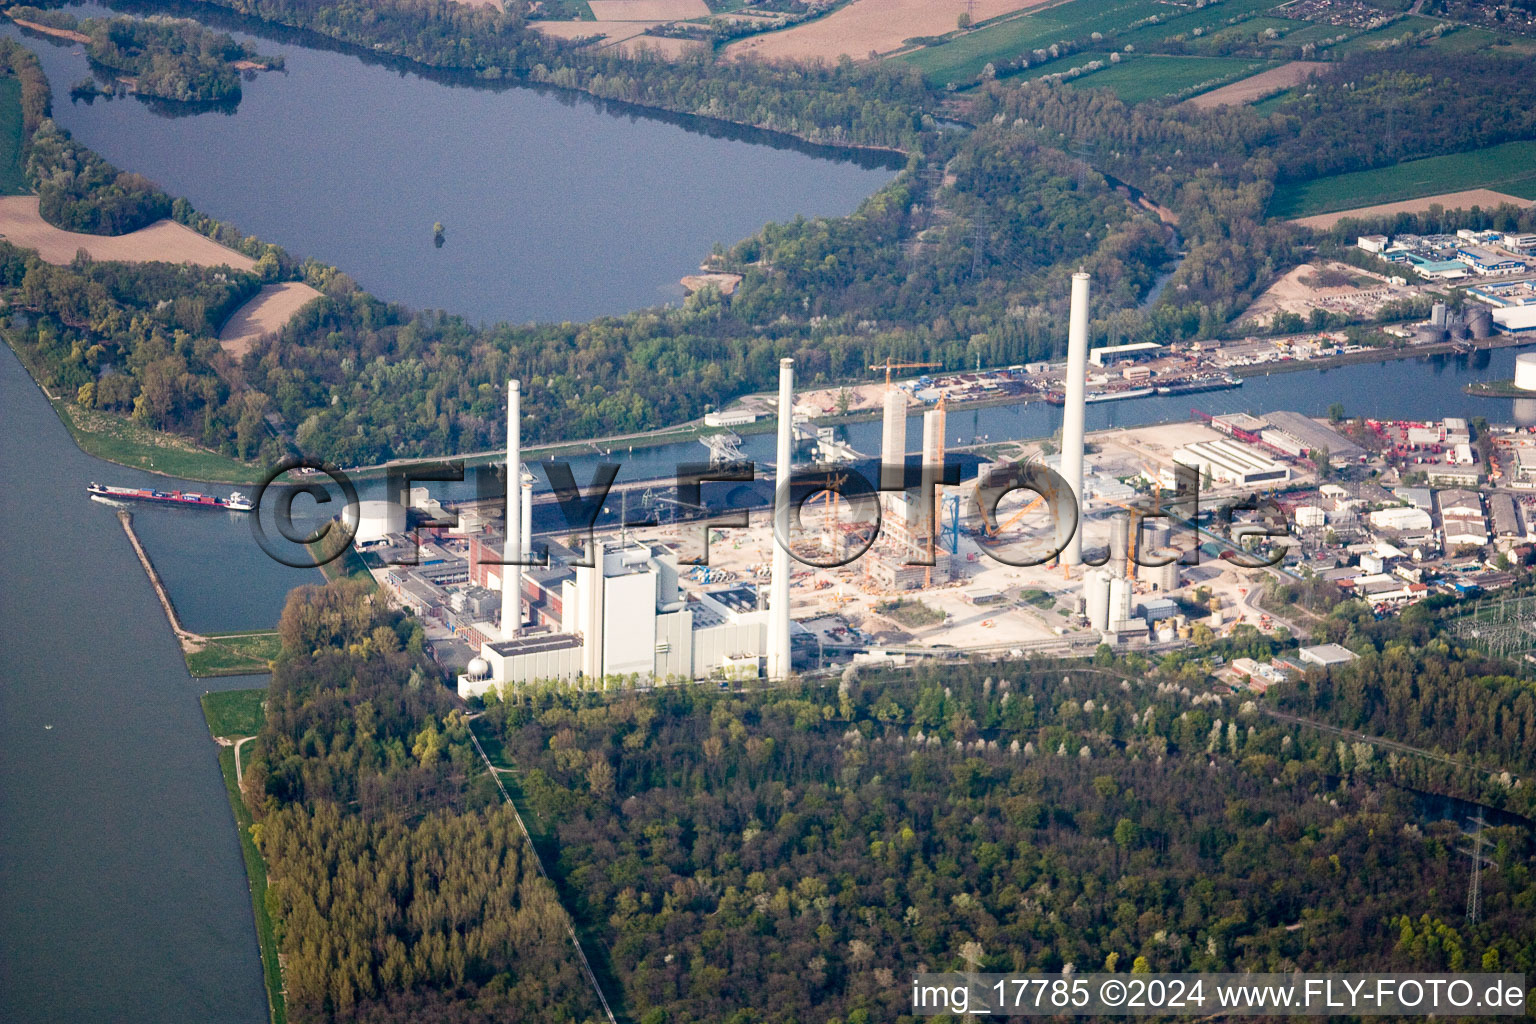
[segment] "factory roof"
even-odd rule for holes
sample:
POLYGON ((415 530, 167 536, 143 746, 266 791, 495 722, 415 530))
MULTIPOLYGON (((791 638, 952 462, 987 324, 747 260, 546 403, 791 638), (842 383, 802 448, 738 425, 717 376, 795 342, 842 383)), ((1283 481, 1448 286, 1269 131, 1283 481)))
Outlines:
POLYGON ((1492 314, 1493 320, 1506 331, 1517 331, 1536 330, 1536 305, 1523 305, 1506 307, 1494 310, 1492 314))
POLYGON ((1309 450, 1326 446, 1332 458, 1352 460, 1367 454, 1366 450, 1348 438, 1334 430, 1296 412, 1280 410, 1264 415, 1271 427, 1281 430, 1294 437, 1309 450))
POLYGON ((1300 648, 1298 653, 1302 660, 1325 666, 1344 664, 1356 660, 1357 656, 1353 653, 1340 645, 1332 643, 1328 643, 1309 647, 1300 648))
POLYGON ((488 643, 489 650, 504 657, 512 657, 557 651, 581 646, 581 638, 572 634, 556 633, 544 633, 523 636, 510 640, 488 643))

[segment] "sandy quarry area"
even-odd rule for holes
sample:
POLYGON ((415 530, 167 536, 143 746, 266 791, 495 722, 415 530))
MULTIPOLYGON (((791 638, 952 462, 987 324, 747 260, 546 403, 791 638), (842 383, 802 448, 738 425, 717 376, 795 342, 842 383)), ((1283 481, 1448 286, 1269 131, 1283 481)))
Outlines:
POLYGON ((1303 263, 1285 274, 1264 292, 1243 315, 1242 321, 1262 326, 1269 324, 1278 312, 1291 312, 1306 317, 1315 307, 1335 312, 1344 311, 1362 315, 1372 315, 1385 303, 1419 294, 1416 288, 1395 286, 1373 274, 1338 262, 1330 262, 1323 265, 1330 269, 1349 274, 1352 278, 1369 280, 1370 284, 1362 287, 1351 284, 1335 287, 1317 287, 1307 282, 1319 272, 1318 265, 1303 263))
POLYGON ((597 21, 640 21, 665 22, 708 17, 710 12, 705 0, 589 0, 588 5, 597 21))
POLYGON ((34 196, 0 197, 0 237, 18 247, 35 250, 43 260, 58 265, 68 265, 83 248, 94 260, 134 262, 165 261, 212 267, 221 265, 248 271, 254 268, 254 260, 221 245, 183 225, 169 220, 161 220, 139 230, 121 236, 102 236, 65 231, 48 224, 39 214, 39 199, 34 196))
POLYGON ((257 294, 237 309, 226 323, 219 337, 221 348, 236 359, 243 358, 257 341, 278 331, 303 305, 322 296, 319 291, 300 281, 265 285, 257 294))
POLYGON ((1364 218, 1395 214, 1400 212, 1417 213, 1428 211, 1431 206, 1437 204, 1446 209, 1465 209, 1476 206, 1488 209, 1507 203, 1522 208, 1536 206, 1536 201, 1525 199, 1488 189, 1480 188, 1323 214, 1294 219, 1290 222, 1305 227, 1326 230, 1345 218, 1364 218))
POLYGON ((1201 109, 1208 109, 1220 106, 1242 104, 1255 101, 1300 84, 1328 65, 1317 62, 1293 61, 1257 74, 1192 98, 1188 102, 1201 109))
MULTIPOLYGON (((730 57, 754 57, 765 60, 823 60, 831 63, 844 55, 856 60, 866 60, 872 53, 883 54, 900 49, 908 38, 939 35, 954 31, 965 4, 938 2, 934 0, 856 0, 826 16, 777 32, 749 37, 727 47, 724 52, 730 57)), ((1051 0, 976 0, 973 17, 977 22, 1045 4, 1051 0)))

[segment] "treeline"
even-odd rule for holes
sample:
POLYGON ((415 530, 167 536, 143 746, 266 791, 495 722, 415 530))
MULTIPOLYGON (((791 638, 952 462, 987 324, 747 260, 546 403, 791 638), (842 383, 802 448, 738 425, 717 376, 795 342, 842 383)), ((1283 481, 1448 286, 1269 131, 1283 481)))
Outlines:
POLYGON ((1536 849, 1529 830, 1494 829, 1498 868, 1484 874, 1484 918, 1475 928, 1463 925, 1466 860, 1457 854, 1459 827, 1424 816, 1412 795, 1389 785, 1388 753, 1272 719, 1257 705, 1199 694, 1157 669, 943 665, 750 695, 719 695, 690 688, 608 698, 529 690, 492 704, 477 727, 492 733, 518 768, 522 793, 548 833, 540 842, 558 861, 564 895, 590 931, 603 936, 631 1018, 677 1024, 743 1020, 774 1022, 896 1020, 910 1009, 901 979, 918 970, 1127 971, 1460 970, 1536 963, 1536 929, 1524 907, 1536 894, 1527 859, 1536 849))
POLYGON ((252 833, 268 865, 268 903, 278 933, 289 1019, 299 1023, 351 1021, 385 1024, 445 1021, 466 1024, 518 1021, 585 1022, 596 1018, 597 1008, 566 938, 564 916, 549 884, 540 878, 529 847, 468 742, 467 727, 439 681, 423 674, 420 624, 383 608, 361 584, 300 587, 291 594, 279 625, 284 645, 271 680, 265 723, 245 772, 245 799, 259 820, 252 833))
POLYGON ((123 16, 77 20, 68 13, 23 6, 6 12, 14 20, 28 21, 87 35, 86 52, 92 61, 105 68, 132 77, 135 93, 178 102, 216 102, 240 99, 240 64, 269 69, 281 68, 283 59, 263 57, 253 48, 237 42, 230 35, 210 30, 193 20, 157 16, 146 18, 123 16))

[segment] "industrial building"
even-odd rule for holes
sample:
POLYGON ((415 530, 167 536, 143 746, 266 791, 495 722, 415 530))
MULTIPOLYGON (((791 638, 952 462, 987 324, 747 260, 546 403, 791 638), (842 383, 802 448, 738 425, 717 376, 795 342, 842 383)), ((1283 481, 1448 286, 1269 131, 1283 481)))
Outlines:
POLYGON ((1122 362, 1154 357, 1163 350, 1163 346, 1153 342, 1138 342, 1118 345, 1096 347, 1089 350, 1088 361, 1091 365, 1102 368, 1109 367, 1122 362))
MULTIPOLYGON (((1198 441, 1175 450, 1171 457, 1174 464, 1193 467, 1203 479, 1208 477, 1218 484, 1245 487, 1288 481, 1292 475, 1289 467, 1235 441, 1222 440, 1198 441)), ((1164 471, 1171 483, 1174 472, 1172 469, 1164 471)))
POLYGON ((1478 274, 1486 276, 1520 273, 1527 269, 1525 262, 1519 259, 1500 255, 1482 247, 1468 245, 1457 247, 1458 256, 1478 274))
MULTIPOLYGON (((523 509, 518 381, 508 382, 508 495, 503 549, 519 555, 494 569, 501 592, 501 620, 493 640, 488 622, 472 632, 482 638, 479 653, 458 680, 459 695, 469 698, 497 688, 543 680, 586 680, 597 686, 616 676, 645 681, 718 675, 756 677, 766 670, 771 679, 790 674, 789 554, 783 544, 774 544, 770 604, 765 610, 754 586, 683 594, 675 554, 647 544, 593 541, 584 561, 571 566, 527 567, 529 544, 523 509)), ((781 360, 777 466, 779 474, 787 473, 792 459, 793 360, 781 360)), ((493 570, 483 560, 489 549, 485 538, 473 537, 463 574, 466 585, 492 581, 493 570)), ((777 515, 787 508, 788 490, 780 492, 777 515)))
POLYGON ((1506 333, 1522 333, 1536 330, 1536 303, 1495 309, 1491 312, 1491 319, 1506 333))
POLYGON ((1355 462, 1368 454, 1364 448, 1338 432, 1298 413, 1287 411, 1274 411, 1265 415, 1268 426, 1259 434, 1263 442, 1286 454, 1298 457, 1310 457, 1310 452, 1321 449, 1328 450, 1330 462, 1337 464, 1355 462))

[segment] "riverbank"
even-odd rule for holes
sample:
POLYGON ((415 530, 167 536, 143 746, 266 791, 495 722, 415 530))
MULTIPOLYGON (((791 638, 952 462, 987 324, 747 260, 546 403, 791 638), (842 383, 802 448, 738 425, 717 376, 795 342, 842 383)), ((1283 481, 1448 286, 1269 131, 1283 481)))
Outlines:
POLYGON ((1462 390, 1468 396, 1486 398, 1525 399, 1536 397, 1536 393, 1516 386, 1513 379, 1505 379, 1500 381, 1474 382, 1463 385, 1462 390))
POLYGON ((271 1024, 286 1024, 286 1008, 276 932, 266 902, 268 879, 266 864, 252 837, 253 819, 242 798, 239 785, 240 767, 236 762, 240 739, 258 734, 264 721, 264 689, 206 693, 200 702, 213 739, 219 744, 218 757, 227 797, 236 826, 249 887, 251 905, 255 923, 271 1024))
POLYGON ((1395 361, 1451 354, 1464 351, 1494 350, 1536 344, 1536 340, 1508 335, 1499 335, 1491 338, 1457 343, 1448 342, 1399 348, 1386 348, 1301 360, 1278 361, 1248 366, 1227 367, 1226 371, 1237 377, 1246 378, 1324 369, 1339 366, 1395 361))

